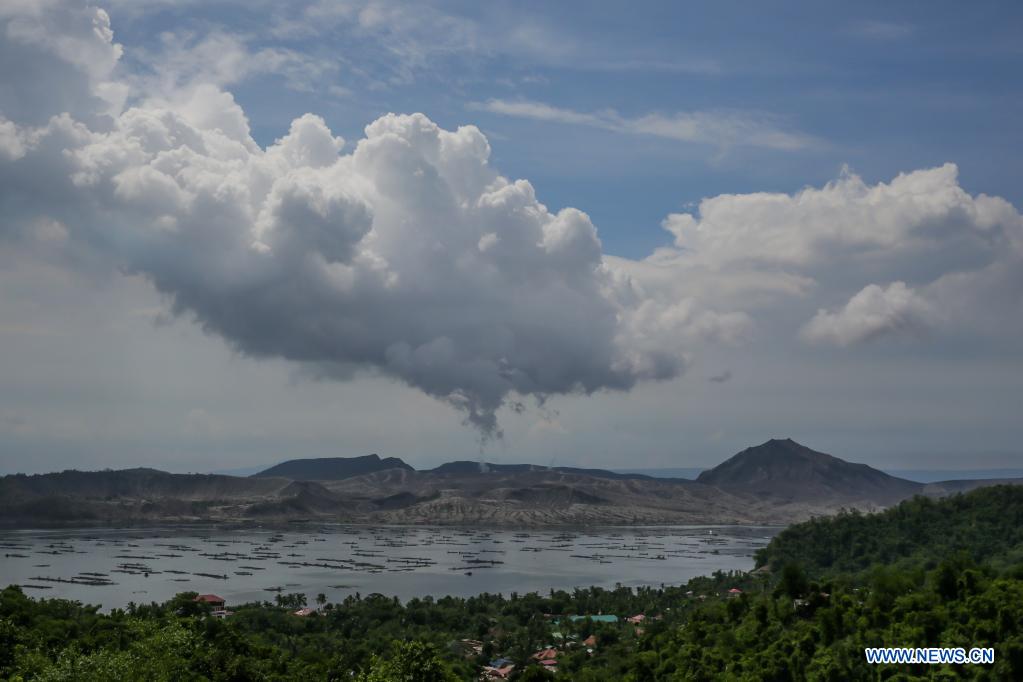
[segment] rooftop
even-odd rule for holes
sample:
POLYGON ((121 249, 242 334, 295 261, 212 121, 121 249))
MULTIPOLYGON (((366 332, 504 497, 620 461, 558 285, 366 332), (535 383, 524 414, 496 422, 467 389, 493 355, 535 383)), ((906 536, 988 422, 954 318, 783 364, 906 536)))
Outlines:
POLYGON ((224 598, 214 594, 203 594, 197 595, 194 599, 194 601, 208 603, 225 603, 226 601, 224 598))

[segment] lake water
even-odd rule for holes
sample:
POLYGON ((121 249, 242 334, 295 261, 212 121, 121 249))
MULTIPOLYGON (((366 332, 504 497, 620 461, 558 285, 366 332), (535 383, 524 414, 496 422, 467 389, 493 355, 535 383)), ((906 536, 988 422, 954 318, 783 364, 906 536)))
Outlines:
POLYGON ((380 593, 405 599, 417 596, 472 595, 481 593, 540 592, 590 586, 676 585, 717 570, 750 570, 753 566, 753 553, 781 529, 774 527, 720 526, 629 527, 516 531, 466 528, 334 526, 279 529, 222 529, 206 527, 115 530, 44 530, 0 532, 0 586, 19 583, 30 596, 70 598, 108 609, 141 602, 163 601, 184 590, 218 594, 232 604, 273 599, 276 593, 304 592, 311 603, 321 591, 334 603, 353 593, 380 593))

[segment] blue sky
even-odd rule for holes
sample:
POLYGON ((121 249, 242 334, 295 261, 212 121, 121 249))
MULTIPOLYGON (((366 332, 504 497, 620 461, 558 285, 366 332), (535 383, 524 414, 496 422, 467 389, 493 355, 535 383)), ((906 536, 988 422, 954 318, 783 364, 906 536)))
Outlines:
POLYGON ((279 74, 259 74, 231 88, 250 117, 255 139, 265 145, 282 135, 292 119, 310 110, 322 114, 335 132, 357 140, 364 125, 386 112, 422 112, 446 128, 475 123, 491 138, 495 164, 511 177, 529 177, 549 206, 579 206, 591 214, 609 253, 640 258, 665 239, 658 225, 664 216, 706 196, 727 192, 788 191, 832 180, 846 163, 870 182, 887 179, 904 170, 957 162, 966 190, 996 194, 1020 204, 1021 138, 1023 51, 1018 40, 1023 11, 1016 3, 804 3, 718 3, 424 3, 395 9, 409 26, 361 26, 353 19, 318 27, 294 6, 288 12, 257 3, 161 5, 113 18, 113 27, 126 46, 150 44, 154 35, 166 31, 202 36, 213 30, 246 36, 250 49, 270 47, 292 49, 338 69, 305 92, 295 92, 279 74), (673 140, 497 114, 477 105, 491 101, 532 102, 584 114, 612 109, 624 117, 696 112, 753 116, 808 140, 804 148, 780 150, 673 140), (276 37, 285 20, 301 25, 276 37), (345 88, 345 95, 327 94, 329 84, 345 88))
POLYGON ((0 12, 0 56, 19 67, 0 75, 0 288, 0 471, 148 464, 174 470, 228 469, 299 456, 381 453, 424 465, 465 457, 613 467, 710 466, 747 445, 788 436, 843 457, 894 468, 1014 467, 1023 464, 1016 406, 1023 401, 1023 186, 1022 7, 1017 3, 485 3, 137 1, 48 0, 12 4, 0 12), (62 115, 79 127, 76 137, 51 118, 62 115), (298 263, 294 249, 320 260, 298 263))

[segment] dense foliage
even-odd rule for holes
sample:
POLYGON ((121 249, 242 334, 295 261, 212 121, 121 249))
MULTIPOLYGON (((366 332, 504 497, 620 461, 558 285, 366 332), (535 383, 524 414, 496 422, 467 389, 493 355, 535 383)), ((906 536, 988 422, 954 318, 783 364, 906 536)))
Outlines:
POLYGON ((916 497, 878 514, 863 514, 853 511, 790 526, 757 555, 757 566, 769 564, 776 569, 790 562, 798 562, 809 571, 860 571, 876 564, 933 564, 957 552, 964 552, 977 561, 1004 565, 1019 563, 1023 546, 1023 486, 995 486, 976 490, 968 494, 937 500, 925 497, 916 497))
POLYGON ((62 600, 31 600, 14 586, 0 592, 0 677, 29 680, 267 680, 278 679, 361 680, 367 682, 477 679, 483 666, 499 656, 515 662, 514 680, 551 678, 531 656, 546 645, 557 647, 557 678, 577 680, 796 680, 1023 679, 1023 565, 1019 560, 1023 488, 993 488, 942 501, 916 499, 875 517, 851 513, 798 525, 784 532, 757 558, 765 568, 749 574, 714 574, 678 587, 553 592, 548 595, 483 595, 473 598, 414 599, 406 603, 381 595, 353 596, 338 604, 320 604, 319 613, 304 618, 291 613, 307 601, 305 595, 283 595, 274 603, 238 605, 230 618, 217 619, 188 593, 163 604, 135 605, 103 615, 96 608, 62 600), (864 662, 864 646, 994 646, 996 663, 988 666, 873 666, 864 662), (564 617, 573 614, 614 614, 623 618, 616 623, 564 617), (646 614, 642 624, 626 623, 624 616, 646 614))

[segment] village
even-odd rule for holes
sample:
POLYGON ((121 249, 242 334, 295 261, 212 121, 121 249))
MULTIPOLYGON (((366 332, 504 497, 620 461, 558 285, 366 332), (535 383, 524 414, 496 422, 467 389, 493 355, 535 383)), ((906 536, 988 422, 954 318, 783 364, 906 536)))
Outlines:
MULTIPOLYGON (((543 615, 550 628, 550 641, 537 649, 523 662, 499 654, 481 665, 478 679, 483 682, 510 679, 515 671, 527 665, 537 664, 550 674, 558 674, 559 659, 562 654, 583 651, 589 656, 593 656, 608 632, 615 632, 620 636, 641 638, 647 625, 664 619, 662 614, 637 613, 623 617, 612 614, 577 614, 561 616, 547 613, 543 615)), ((299 606, 288 612, 296 618, 307 618, 327 615, 336 607, 327 602, 322 594, 317 597, 317 608, 305 606, 304 595, 286 595, 278 599, 278 606, 290 607, 299 606)), ((494 643, 475 639, 460 639, 450 643, 448 648, 451 653, 472 660, 479 660, 494 643)), ((219 619, 229 618, 235 613, 228 609, 226 599, 216 594, 198 594, 192 600, 210 609, 208 616, 219 619)), ((736 599, 744 595, 744 590, 732 586, 727 591, 710 594, 697 594, 692 589, 685 592, 686 599, 704 602, 709 598, 736 599)), ((796 598, 794 607, 804 607, 809 601, 796 598)))

